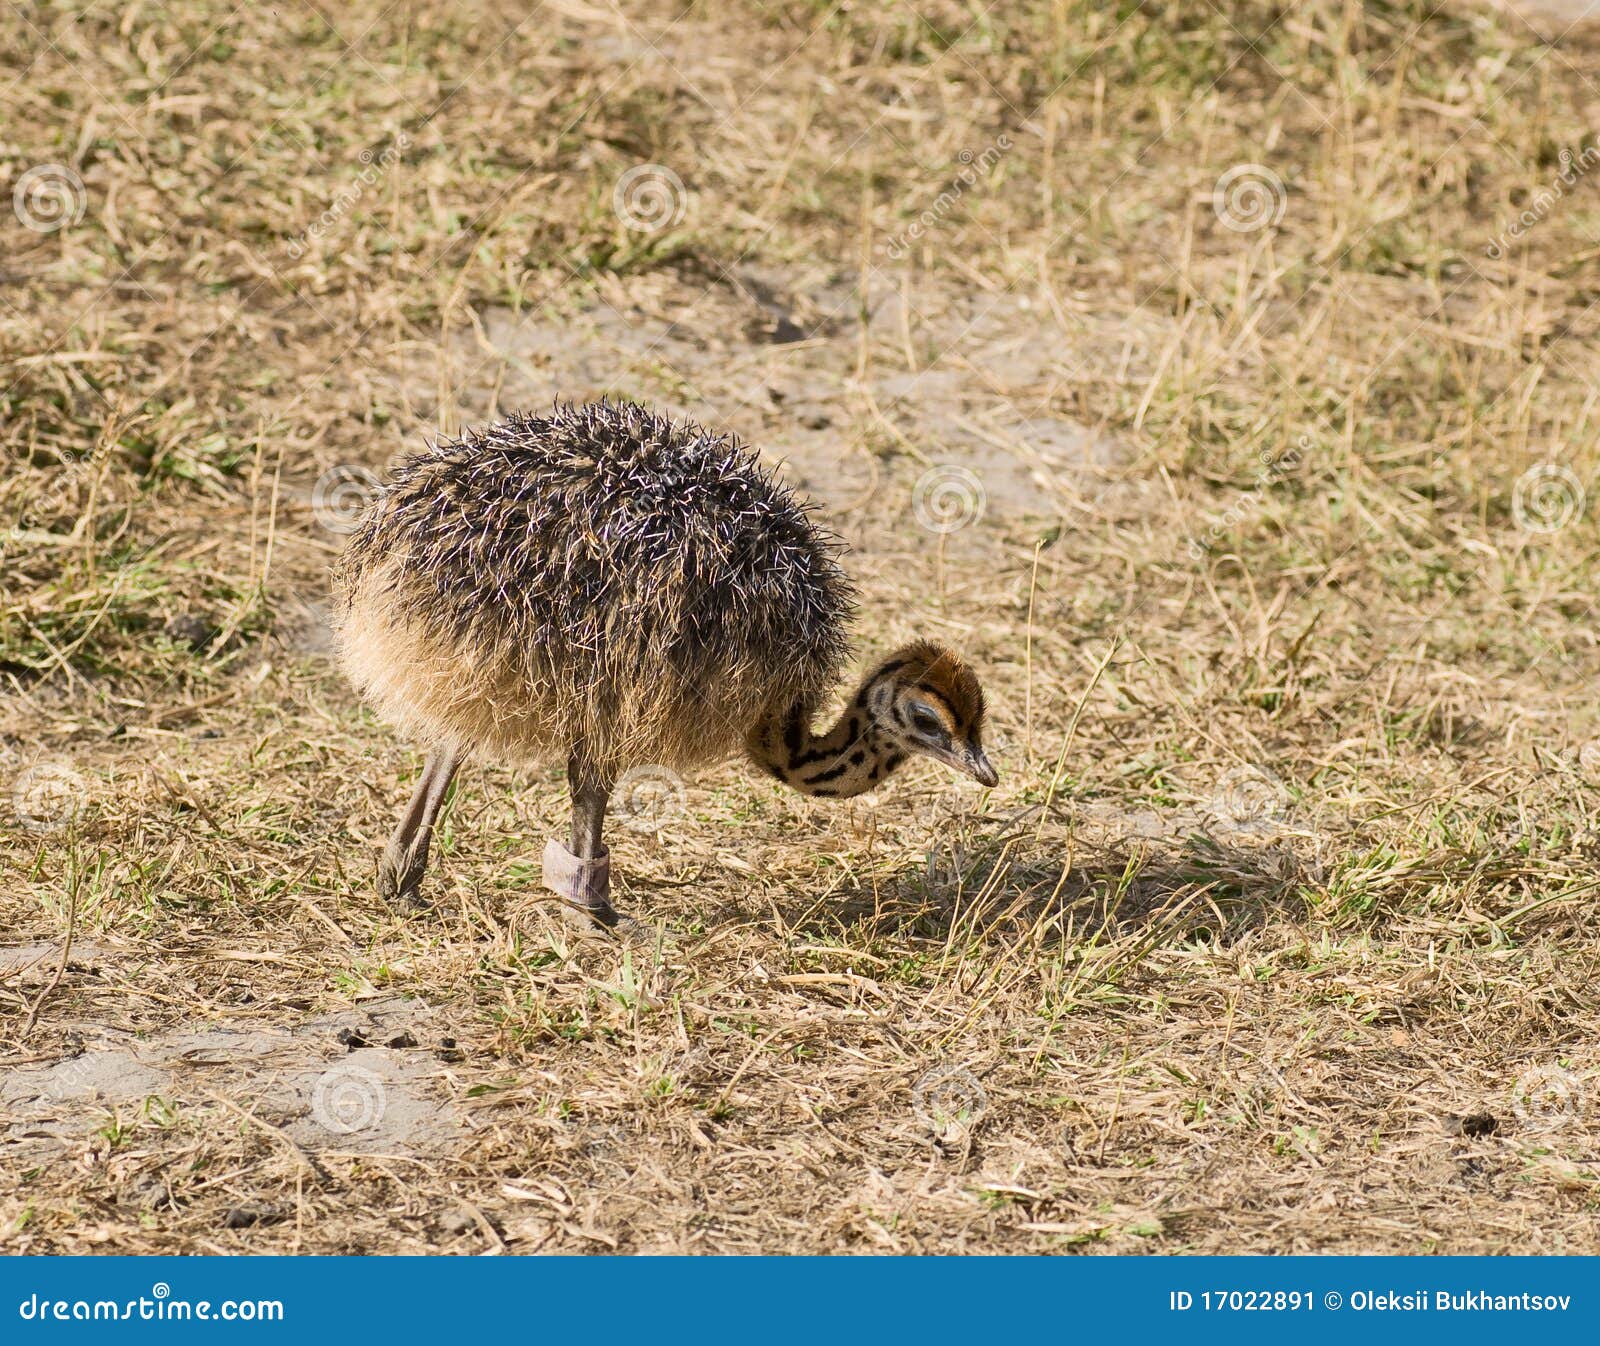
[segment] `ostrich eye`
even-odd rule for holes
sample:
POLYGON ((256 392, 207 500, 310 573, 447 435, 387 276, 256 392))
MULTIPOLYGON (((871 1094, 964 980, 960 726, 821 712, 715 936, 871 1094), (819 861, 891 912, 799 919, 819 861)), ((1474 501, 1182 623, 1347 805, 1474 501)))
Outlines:
POLYGON ((927 706, 918 704, 912 708, 911 717, 913 727, 919 734, 932 739, 941 740, 949 738, 941 718, 927 706))

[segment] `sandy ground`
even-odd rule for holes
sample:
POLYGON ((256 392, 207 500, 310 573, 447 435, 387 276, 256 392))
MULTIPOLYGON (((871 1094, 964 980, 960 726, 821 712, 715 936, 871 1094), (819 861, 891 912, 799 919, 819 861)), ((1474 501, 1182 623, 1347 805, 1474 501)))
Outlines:
POLYGON ((1580 29, 1553 45, 1481 9, 1044 10, 985 17, 748 9, 463 24, 448 5, 366 11, 341 33, 297 13, 213 11, 198 0, 169 14, 87 15, 8 92, 27 163, 69 158, 85 185, 83 220, 52 231, 10 225, 18 286, 0 317, 7 399, 0 547, 0 861, 0 1247, 29 1252, 1597 1252, 1600 715, 1595 706, 1594 221, 1581 192, 1547 205, 1504 263, 1484 253, 1581 145, 1600 57, 1580 29), (424 913, 389 912, 371 890, 374 858, 416 775, 418 756, 358 706, 331 662, 326 569, 386 465, 427 438, 555 397, 632 396, 748 436, 842 535, 863 594, 861 661, 917 631, 957 644, 984 673, 995 792, 920 766, 843 808, 797 799, 738 763, 711 764, 611 831, 626 937, 586 937, 553 914, 537 880, 539 848, 566 820, 559 772, 468 769, 444 815, 424 913), (684 167, 683 224, 642 232, 617 216, 610 185, 633 165, 684 167), (933 224, 908 263, 884 250, 999 133, 1013 156, 933 224), (1281 181, 1283 218, 1241 230, 1216 203, 1226 173, 1267 164, 1281 181), (349 182, 398 123, 411 138, 404 165, 351 205, 349 182), (305 58, 262 85, 249 72, 291 44, 305 58))

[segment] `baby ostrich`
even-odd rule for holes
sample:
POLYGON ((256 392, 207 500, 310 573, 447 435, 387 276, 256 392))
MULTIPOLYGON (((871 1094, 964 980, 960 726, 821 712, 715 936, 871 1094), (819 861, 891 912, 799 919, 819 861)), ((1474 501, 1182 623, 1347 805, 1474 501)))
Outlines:
POLYGON ((513 763, 565 760, 572 805, 570 849, 551 839, 544 853, 544 884, 602 924, 615 924, 602 824, 613 785, 627 768, 647 764, 679 769, 717 760, 740 748, 784 783, 808 795, 839 798, 861 794, 919 752, 993 787, 997 779, 982 747, 983 695, 975 674, 952 651, 920 640, 897 651, 867 676, 835 724, 817 732, 813 714, 843 663, 853 590, 835 560, 835 546, 794 498, 736 441, 628 404, 604 402, 511 419, 404 460, 358 524, 336 568, 336 633, 343 668, 384 717, 429 748, 423 775, 380 862, 379 891, 389 900, 413 903, 427 862, 431 831, 455 771, 469 757, 513 763))

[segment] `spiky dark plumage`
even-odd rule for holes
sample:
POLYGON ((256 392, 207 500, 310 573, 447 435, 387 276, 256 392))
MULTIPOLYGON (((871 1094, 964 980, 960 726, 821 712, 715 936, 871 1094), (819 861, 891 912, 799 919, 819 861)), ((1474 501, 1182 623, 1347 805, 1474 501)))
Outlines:
POLYGON ((474 754, 515 761, 560 758, 579 748, 597 768, 618 770, 642 761, 684 766, 736 750, 751 725, 777 708, 814 699, 835 679, 845 656, 853 593, 836 560, 837 546, 746 446, 688 422, 675 423, 634 403, 559 404, 544 416, 519 415, 404 460, 352 533, 336 570, 337 632, 345 670, 388 718, 426 742, 452 744, 474 754))

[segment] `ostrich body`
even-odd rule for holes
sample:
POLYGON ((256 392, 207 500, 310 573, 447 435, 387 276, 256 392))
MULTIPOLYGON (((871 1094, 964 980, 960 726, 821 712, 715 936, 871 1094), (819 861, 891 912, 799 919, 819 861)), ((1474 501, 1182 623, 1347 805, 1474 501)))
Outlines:
POLYGON ((382 717, 429 749, 422 776, 379 865, 379 890, 386 898, 413 902, 426 866, 432 828, 455 771, 469 757, 523 765, 565 760, 573 809, 570 848, 550 840, 543 865, 546 885, 606 925, 615 922, 602 824, 613 785, 627 769, 647 764, 681 770, 743 750, 783 782, 811 795, 842 798, 872 788, 914 751, 933 756, 991 786, 996 781, 981 744, 983 696, 975 676, 952 652, 923 641, 904 647, 869 674, 835 725, 816 733, 812 719, 845 658, 853 592, 836 559, 836 545, 739 442, 628 404, 599 403, 510 419, 403 460, 357 525, 336 567, 336 635, 342 667, 382 717))

